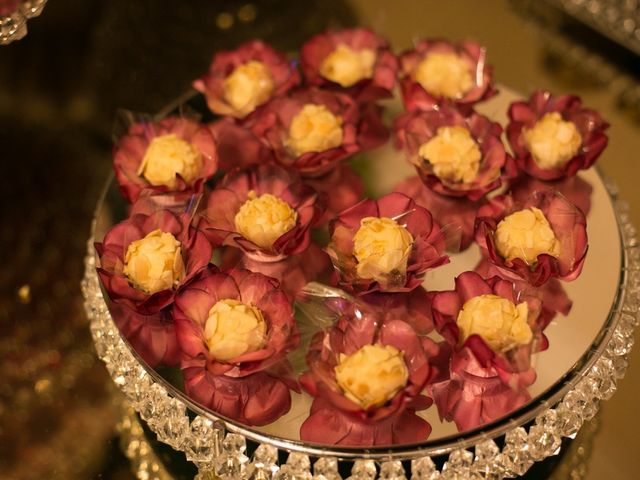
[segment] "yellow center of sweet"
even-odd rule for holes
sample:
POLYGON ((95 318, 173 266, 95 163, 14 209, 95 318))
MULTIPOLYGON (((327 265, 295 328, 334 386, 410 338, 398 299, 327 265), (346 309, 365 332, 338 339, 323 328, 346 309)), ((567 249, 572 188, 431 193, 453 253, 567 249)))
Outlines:
POLYGON ((230 75, 225 78, 223 85, 223 97, 233 108, 241 114, 245 115, 251 112, 258 106, 269 100, 274 90, 274 81, 268 68, 261 62, 253 60, 236 67, 230 75))
POLYGON ((297 220, 297 212, 291 206, 281 199, 271 194, 256 195, 255 191, 249 191, 248 200, 241 206, 234 219, 237 231, 245 238, 262 248, 270 249, 277 239, 295 227, 297 220))
POLYGON ((288 136, 286 143, 287 146, 295 156, 299 156, 309 152, 319 152, 340 146, 343 140, 342 119, 338 116, 336 116, 323 105, 311 104, 305 104, 301 110, 293 119, 289 127, 288 136))
POLYGON ((181 253, 181 244, 171 233, 163 232, 159 229, 151 232, 141 239, 134 241, 128 246, 125 257, 123 272, 134 287, 146 293, 151 294, 176 287, 185 276, 185 268, 181 253))
POLYGON ((334 369, 337 382, 346 397, 358 404, 364 409, 381 406, 394 397, 407 383, 409 374, 402 352, 390 345, 367 345, 350 355, 340 354, 340 362, 334 369))
POLYGON ((164 185, 174 190, 177 182, 176 175, 180 175, 187 183, 191 183, 199 174, 202 169, 202 159, 198 150, 190 143, 178 137, 174 133, 155 137, 148 146, 137 174, 142 176, 152 185, 157 186, 164 185))
POLYGON ((531 129, 524 128, 524 136, 525 142, 535 162, 543 169, 550 169, 561 167, 577 154, 582 144, 582 138, 575 124, 569 121, 564 121, 558 111, 545 114, 531 129))
POLYGON ((481 152, 468 129, 458 126, 447 126, 438 128, 437 133, 433 138, 419 147, 419 156, 432 165, 434 174, 439 178, 446 181, 468 183, 473 181, 477 176, 479 169, 481 157, 481 152))
POLYGON ((464 305, 458 315, 457 322, 461 335, 461 342, 465 341, 468 337, 474 334, 480 335, 489 346, 496 352, 505 352, 518 345, 528 344, 532 338, 532 331, 527 322, 528 316, 528 305, 524 302, 516 305, 509 300, 492 294, 486 294, 471 298, 464 305))
POLYGON ((454 99, 462 96, 470 90, 471 90, 474 84, 472 73, 467 62, 461 57, 453 53, 430 53, 419 64, 416 69, 414 75, 415 80, 429 93, 436 96, 454 99))
POLYGON ((223 361, 231 360, 247 353, 255 352, 265 347, 267 327, 261 311, 257 308, 233 299, 223 299, 214 304, 209 311, 204 330, 205 341, 210 353, 216 360, 223 361))
POLYGON ((539 254, 548 254, 558 258, 560 252, 560 245, 547 219, 540 209, 534 207, 518 211, 507 216, 498 224, 495 234, 495 243, 498 253, 504 258, 508 260, 519 258, 529 264, 534 264, 539 254))
POLYGON ((369 49, 355 50, 344 44, 341 44, 322 61, 319 71, 322 76, 329 80, 339 84, 343 87, 350 87, 362 80, 373 77, 373 69, 376 59, 376 54, 374 50, 369 49))
POLYGON ((379 282, 385 283, 389 275, 405 275, 409 256, 413 245, 413 238, 410 232, 403 226, 398 224, 395 220, 384 217, 366 217, 361 220, 361 226, 353 237, 354 246, 353 253, 357 261, 356 270, 358 277, 365 279, 372 279, 379 282))

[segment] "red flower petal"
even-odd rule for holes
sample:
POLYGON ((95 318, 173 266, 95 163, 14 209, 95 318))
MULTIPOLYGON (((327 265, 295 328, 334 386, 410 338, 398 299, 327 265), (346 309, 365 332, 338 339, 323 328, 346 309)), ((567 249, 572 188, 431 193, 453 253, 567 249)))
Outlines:
POLYGON ((431 297, 424 288, 420 286, 410 292, 401 292, 387 293, 375 292, 360 297, 360 299, 375 308, 377 312, 384 316, 385 321, 394 320, 402 320, 410 324, 419 333, 425 335, 431 332, 434 328, 433 319, 431 313, 431 297))
POLYGON ((243 378, 233 378, 223 375, 215 375, 205 370, 194 368, 188 368, 184 370, 185 390, 189 396, 204 406, 225 417, 249 425, 261 426, 271 423, 289 411, 291 406, 291 398, 288 386, 282 381, 263 372, 259 372, 243 378))
POLYGON ((142 358, 152 368, 160 364, 169 365, 177 365, 179 361, 179 350, 172 315, 167 309, 151 315, 142 315, 130 309, 124 305, 120 305, 109 301, 109 308, 115 323, 123 336, 131 346, 142 358))
POLYGON ((320 194, 323 194, 326 205, 326 209, 318 224, 325 224, 337 214, 359 202, 362 198, 364 193, 364 185, 360 176, 347 165, 340 165, 327 174, 319 177, 305 179, 304 183, 309 185, 320 194))
POLYGON ((315 399, 312 408, 312 413, 301 426, 300 437, 304 441, 326 445, 335 445, 365 447, 374 446, 387 446, 416 443, 424 441, 428 438, 431 432, 431 426, 423 419, 410 410, 405 411, 398 415, 373 424, 365 422, 347 414, 328 405, 320 399, 315 399))
POLYGON ((244 268, 278 280, 280 287, 285 293, 290 301, 294 301, 300 290, 310 281, 328 281, 331 265, 328 255, 319 247, 312 242, 304 252, 290 256, 277 262, 264 262, 250 258, 237 249, 228 249, 224 251, 221 265, 223 269, 234 267, 244 268))
POLYGON ((412 198, 418 205, 429 209, 434 218, 441 227, 445 236, 447 251, 457 252, 467 249, 474 239, 474 225, 476 213, 482 202, 473 202, 465 198, 448 197, 435 193, 426 186, 419 177, 411 177, 398 185, 395 190, 412 198))
POLYGON ((270 149, 265 146, 251 131, 236 123, 229 118, 223 118, 208 125, 209 128, 216 142, 219 158, 219 165, 222 170, 230 170, 234 168, 245 168, 251 165, 258 164, 264 164, 273 161, 273 155, 270 149))

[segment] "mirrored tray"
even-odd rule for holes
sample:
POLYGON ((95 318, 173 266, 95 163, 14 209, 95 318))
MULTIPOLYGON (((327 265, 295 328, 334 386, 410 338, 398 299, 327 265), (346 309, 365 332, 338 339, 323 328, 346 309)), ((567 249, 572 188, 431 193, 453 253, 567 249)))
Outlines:
MULTIPOLYGON (((213 471, 219 478, 309 478, 313 471, 318 478, 336 479, 346 477, 358 479, 446 478, 493 478, 522 475, 532 464, 558 452, 562 437, 574 436, 584 422, 595 415, 600 400, 608 398, 614 393, 616 379, 621 378, 626 367, 626 357, 633 343, 633 330, 640 301, 640 252, 623 204, 618 199, 614 188, 604 181, 593 168, 580 176, 592 187, 591 207, 588 217, 589 252, 582 275, 574 282, 564 285, 574 305, 568 317, 558 316, 545 331, 551 347, 533 358, 539 378, 529 389, 532 399, 528 404, 505 417, 474 430, 458 433, 453 423, 441 422, 433 406, 421 414, 434 428, 428 440, 420 444, 362 449, 300 443, 298 432, 310 404, 310 398, 304 394, 295 396, 291 412, 267 427, 252 428, 224 419, 193 401, 154 370, 148 367, 120 334, 112 319, 102 294, 95 269, 93 238, 99 240, 113 223, 112 213, 118 209, 114 185, 109 184, 98 206, 88 247, 83 293, 97 351, 118 386, 161 441, 186 454, 187 459, 199 466, 202 476, 213 471)), ((392 146, 388 145, 368 155, 365 177, 370 194, 376 196, 389 192, 402 180, 415 174, 413 169, 392 146)), ((455 275, 474 268, 481 256, 476 245, 466 251, 452 256, 452 263, 427 275, 425 282, 429 290, 450 289, 455 275)), ((507 105, 518 96, 502 88, 500 94, 477 109, 504 125, 507 105)), ((387 109, 393 114, 397 106, 391 102, 387 109)))

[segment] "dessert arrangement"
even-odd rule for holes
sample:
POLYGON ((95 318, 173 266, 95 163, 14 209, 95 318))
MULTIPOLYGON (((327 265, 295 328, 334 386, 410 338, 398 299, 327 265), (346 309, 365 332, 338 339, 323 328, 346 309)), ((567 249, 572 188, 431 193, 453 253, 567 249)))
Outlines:
POLYGON ((198 115, 185 107, 162 119, 135 116, 114 146, 112 165, 128 214, 95 245, 97 271, 112 318, 129 344, 150 367, 160 370, 191 399, 214 414, 247 427, 268 428, 289 415, 300 419, 296 438, 313 444, 364 447, 416 444, 428 440, 432 427, 424 413, 435 410, 440 420, 463 432, 487 425, 528 404, 537 373, 535 359, 550 347, 545 329, 572 309, 565 285, 579 277, 588 258, 587 215, 591 208, 591 186, 577 174, 591 167, 607 145, 606 122, 574 96, 538 91, 509 105, 506 126, 478 112, 477 107, 497 93, 485 49, 476 43, 426 39, 397 56, 384 38, 367 29, 357 28, 317 34, 301 46, 298 57, 288 57, 258 39, 214 56, 208 72, 193 83, 209 110, 198 115), (386 168, 411 165, 416 173, 377 197, 369 196, 365 153, 392 143, 395 149, 386 168), (435 275, 473 248, 482 253, 477 265, 452 277, 453 289, 433 288, 435 275), (396 116, 390 105, 399 90, 403 110, 396 116))

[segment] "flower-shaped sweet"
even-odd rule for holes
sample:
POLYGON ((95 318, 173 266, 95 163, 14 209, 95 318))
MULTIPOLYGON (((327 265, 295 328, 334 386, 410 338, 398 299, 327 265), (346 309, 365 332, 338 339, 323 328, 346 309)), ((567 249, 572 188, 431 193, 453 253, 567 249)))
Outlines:
POLYGON ((210 271, 184 288, 176 298, 174 305, 174 320, 178 342, 181 352, 181 365, 187 394, 203 405, 220 414, 248 425, 262 425, 272 422, 287 412, 291 406, 290 388, 298 389, 288 376, 290 368, 284 357, 297 346, 299 340, 292 307, 286 296, 278 287, 278 282, 263 275, 239 269, 226 272, 210 271))
POLYGON ((302 71, 308 84, 344 90, 359 101, 369 101, 390 96, 395 85, 398 66, 397 58, 390 50, 387 40, 367 28, 355 28, 340 30, 330 30, 312 37, 301 48, 300 58, 302 71))
POLYGON ((465 197, 475 201, 501 185, 504 176, 515 177, 515 166, 507 153, 501 140, 502 127, 486 117, 473 112, 466 116, 454 109, 446 106, 433 111, 407 113, 401 116, 395 121, 395 132, 397 143, 403 148, 408 159, 415 167, 425 184, 435 192, 448 196, 465 197))
POLYGON ((414 413, 430 406, 431 400, 421 394, 426 385, 436 373, 427 360, 436 350, 435 342, 425 337, 420 337, 410 325, 400 320, 381 321, 375 313, 357 307, 346 307, 334 326, 314 337, 307 355, 308 371, 301 376, 300 383, 307 392, 315 398, 309 416, 300 429, 301 440, 326 444, 358 446, 389 445, 401 443, 412 443, 426 439, 431 431, 431 426, 414 413))
POLYGON ((265 164, 273 161, 273 152, 253 134, 250 130, 243 126, 238 124, 232 118, 226 117, 209 124, 209 128, 215 140, 219 159, 219 168, 225 171, 231 170, 235 168, 245 168, 255 164, 265 164))
POLYGON ((135 202, 144 190, 152 193, 202 192, 204 182, 216 173, 218 166, 218 158, 214 139, 208 128, 192 120, 178 117, 168 117, 158 122, 134 123, 125 135, 120 138, 114 147, 113 165, 120 189, 125 199, 131 203, 135 202))
MULTIPOLYGON (((529 354, 535 339, 539 340, 539 317, 541 306, 539 299, 520 294, 518 299, 516 287, 513 283, 496 276, 486 280, 476 272, 468 271, 455 278, 455 290, 435 293, 432 298, 432 313, 437 330, 454 349, 470 348, 483 365, 498 368, 504 374, 515 373, 528 372, 530 367, 529 354), (518 356, 520 351, 524 351, 523 355, 518 356), (510 364, 511 360, 517 363, 510 364)), ((528 379, 523 377, 523 382, 527 383, 528 379)))
POLYGON ((330 224, 331 241, 327 249, 338 275, 337 283, 342 288, 362 294, 378 290, 383 291, 409 291, 419 286, 423 275, 427 270, 448 263, 448 257, 443 252, 445 244, 443 235, 439 227, 433 220, 428 210, 419 206, 411 198, 399 193, 391 193, 377 200, 364 200, 339 214, 330 224))
POLYGON ((376 143, 379 129, 368 129, 362 124, 366 119, 363 115, 359 106, 346 94, 312 88, 297 91, 273 100, 248 120, 247 125, 255 134, 270 146, 278 163, 295 168, 304 178, 324 175, 334 169, 337 163, 360 151, 365 147, 376 143))
POLYGON ((405 107, 408 111, 423 110, 428 111, 441 104, 452 104, 465 109, 498 93, 492 86, 492 68, 486 64, 485 48, 474 42, 466 42, 456 45, 443 40, 422 40, 411 50, 400 55, 400 83, 405 107))
POLYGON ((531 352, 538 348, 538 343, 542 341, 539 322, 540 304, 538 299, 516 295, 516 289, 513 283, 495 276, 486 281, 476 272, 466 272, 455 278, 455 290, 436 293, 432 299, 432 312, 436 327, 452 349, 449 379, 433 385, 431 389, 441 417, 456 422, 460 430, 466 430, 509 413, 512 409, 523 404, 529 397, 525 390, 534 381, 536 376, 530 362, 531 352))
POLYGON ((556 277, 562 280, 571 281, 577 278, 582 270, 588 247, 585 216, 581 211, 560 194, 554 191, 548 190, 534 192, 525 203, 516 203, 510 195, 502 195, 491 200, 477 211, 475 239, 487 257, 509 278, 525 280, 533 286, 543 285, 548 279, 556 277))
POLYGON ((550 92, 540 90, 534 92, 527 101, 518 101, 511 104, 509 108, 510 122, 506 129, 507 137, 515 155, 518 167, 530 175, 543 180, 554 180, 575 175, 578 170, 590 168, 609 142, 605 132, 609 126, 596 111, 584 108, 579 97, 571 95, 553 96, 550 92))
POLYGON ((241 45, 235 50, 215 53, 207 74, 193 83, 194 88, 205 95, 210 110, 217 115, 244 118, 272 98, 283 94, 300 83, 300 76, 294 65, 262 41, 254 40, 241 45))
POLYGON ((245 170, 236 169, 228 173, 217 185, 215 190, 211 192, 203 218, 203 229, 214 244, 223 244, 236 246, 256 258, 260 258, 264 261, 276 261, 290 255, 304 251, 310 244, 310 229, 322 213, 316 192, 310 187, 304 185, 296 173, 273 164, 254 166, 245 170))
POLYGON ((142 315, 150 315, 158 312, 172 303, 177 290, 190 281, 208 266, 211 258, 212 248, 205 235, 191 225, 190 218, 187 214, 180 215, 167 210, 159 210, 151 214, 138 213, 111 228, 106 234, 102 243, 96 243, 95 247, 99 257, 98 273, 104 288, 112 301, 123 304, 142 315))

